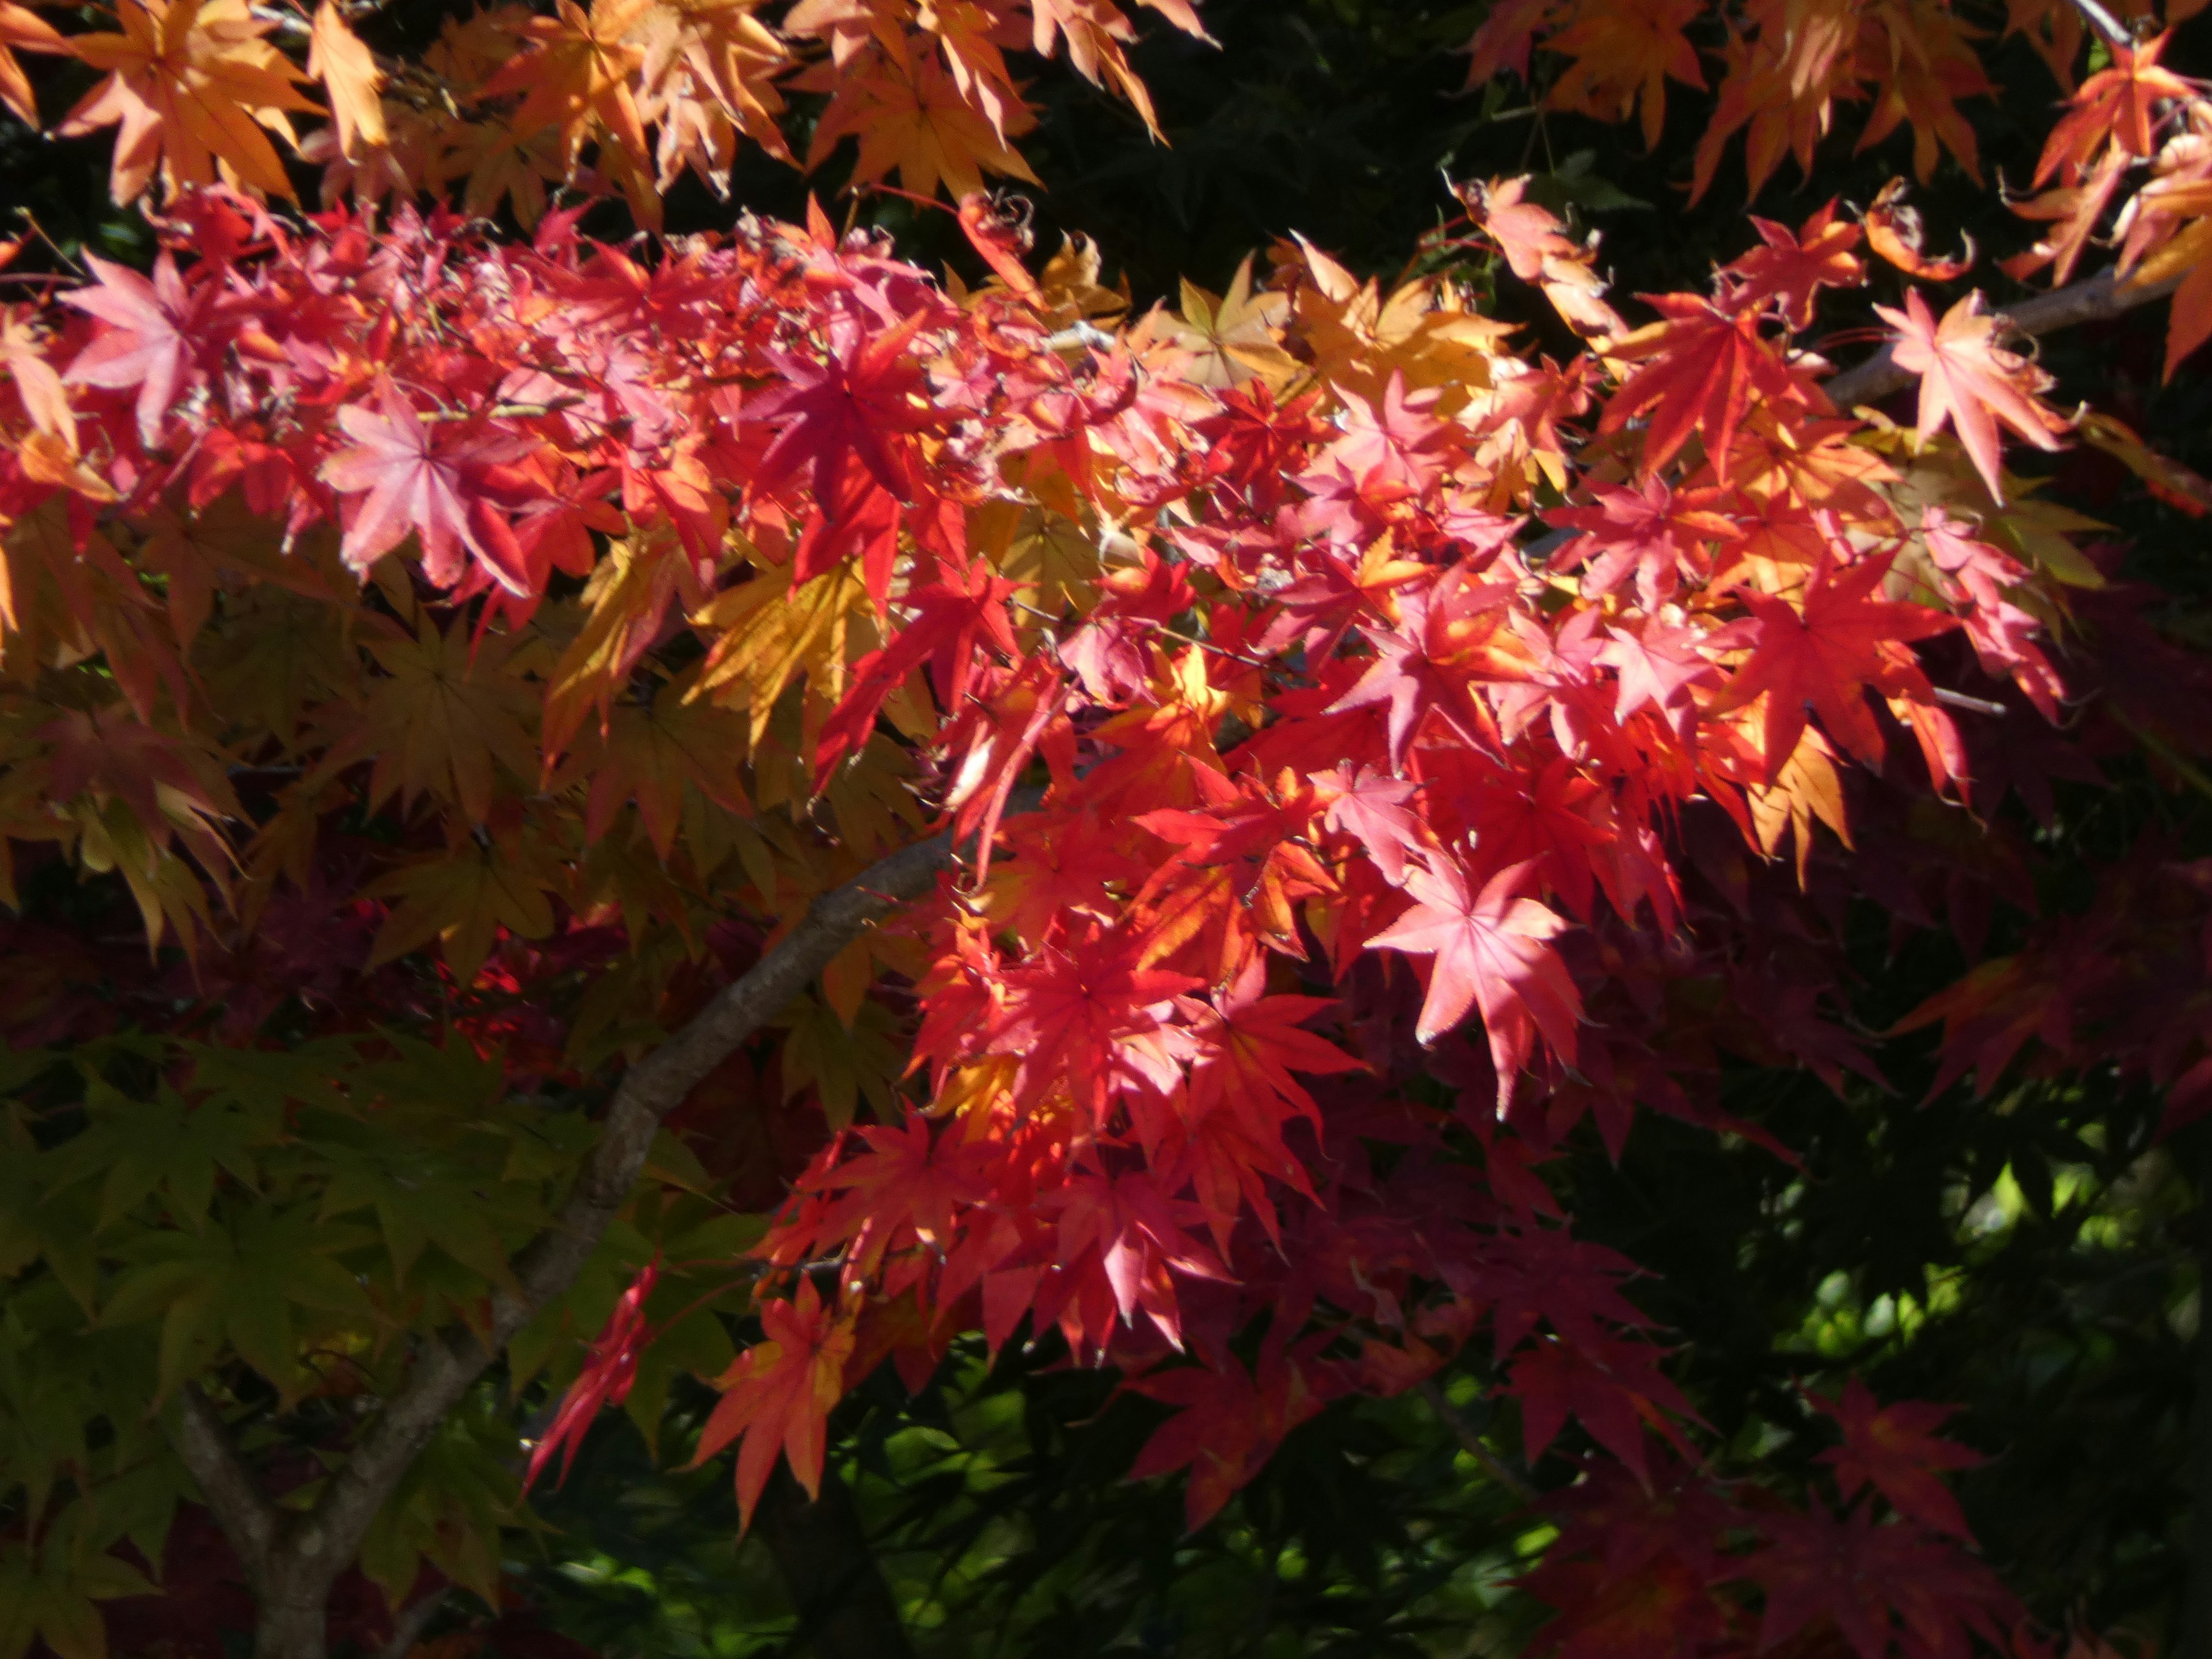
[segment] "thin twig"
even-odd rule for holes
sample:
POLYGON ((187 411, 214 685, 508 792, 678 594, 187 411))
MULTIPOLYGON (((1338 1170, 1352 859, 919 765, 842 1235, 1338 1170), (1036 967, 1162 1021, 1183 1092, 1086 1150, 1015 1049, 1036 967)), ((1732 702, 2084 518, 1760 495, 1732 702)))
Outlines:
POLYGON ((1471 1423, 1449 1401, 1439 1384, 1431 1378, 1417 1384, 1419 1393, 1443 1422, 1453 1431, 1462 1445, 1492 1477, 1528 1504, 1538 1503, 1542 1495, 1532 1482, 1510 1468, 1490 1449, 1471 1423))
POLYGON ((2097 0, 2071 0, 2075 8, 2108 46, 2117 49, 2132 47, 2135 43, 2131 33, 2120 20, 2097 0))

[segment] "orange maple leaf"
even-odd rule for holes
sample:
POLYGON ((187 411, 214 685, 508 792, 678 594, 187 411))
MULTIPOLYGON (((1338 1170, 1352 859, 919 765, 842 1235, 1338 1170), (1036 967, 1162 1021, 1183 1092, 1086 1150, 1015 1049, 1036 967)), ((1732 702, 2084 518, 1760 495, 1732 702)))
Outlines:
POLYGON ((695 1467, 742 1437, 734 1476, 742 1529, 746 1529, 780 1453, 787 1458, 793 1474, 811 1498, 818 1496, 825 1452, 827 1414, 843 1392, 844 1364, 855 1346, 853 1318, 823 1304, 811 1279, 802 1279, 795 1299, 767 1300, 758 1305, 766 1340, 748 1349, 718 1382, 724 1395, 704 1425, 694 1460, 695 1467))
POLYGON ((0 101, 34 129, 41 125, 32 88, 13 52, 20 50, 67 54, 72 50, 68 41, 37 15, 25 8, 0 0, 0 101))
POLYGON ((1666 80, 1672 79, 1700 89, 1705 85, 1696 52, 1681 30, 1705 13, 1704 0, 1586 0, 1566 27, 1547 43, 1551 49, 1575 58, 1547 97, 1548 106, 1612 120, 1625 119, 1641 97, 1642 129, 1649 149, 1656 149, 1664 122, 1666 80))
POLYGON ((2056 434, 2068 426, 2063 418, 2039 401, 2036 395, 2052 383, 2049 375, 1996 343, 2002 316, 1984 314, 1979 290, 1953 306, 1938 325, 1917 289, 1909 292, 1905 312, 1879 306, 1874 309, 1895 329, 1893 352, 1898 367, 1922 377, 1917 431, 1924 440, 1949 422, 1997 502, 2002 504, 1999 423, 2041 449, 2054 451, 2060 447, 2056 434))
POLYGON ((1957 260, 1929 256, 1923 250, 1924 227, 1917 211, 1904 200, 1909 188, 1903 179, 1893 179, 1881 191, 1863 216, 1869 247, 1885 261, 1911 276, 1930 282, 1953 282, 1964 275, 1974 263, 1977 252, 1972 236, 1961 236, 1965 249, 1957 260))
POLYGON ((549 127, 559 131, 564 155, 571 163, 585 138, 593 133, 611 142, 631 167, 641 173, 647 166, 646 140, 632 83, 644 58, 643 49, 626 38, 642 9, 642 0, 602 0, 588 12, 571 0, 556 0, 557 16, 529 20, 521 33, 538 48, 517 56, 495 72, 478 90, 483 97, 520 92, 524 100, 510 118, 516 137, 549 127))
POLYGON ((285 112, 323 112, 295 89, 305 76, 265 39, 273 25, 253 17, 245 0, 118 0, 115 15, 123 32, 76 35, 70 43, 79 58, 108 75, 55 129, 62 136, 79 136, 119 123, 111 167, 111 191, 117 203, 132 202, 145 193, 158 170, 167 191, 222 181, 290 198, 295 192, 264 127, 297 146, 285 112))
POLYGON ((1913 130, 1914 177, 1925 185, 1932 177, 1942 149, 1948 149, 1970 176, 1979 182, 1977 140, 1972 128, 1955 106, 1960 98, 1995 93, 1967 40, 1978 33, 1959 21, 1940 0, 1887 0, 1867 11, 1858 42, 1857 61, 1861 76, 1875 82, 1875 107, 1855 149, 1862 152, 1885 140, 1900 123, 1909 119, 1913 130))
POLYGON ((2171 33, 2164 33, 2136 46, 2113 48, 2112 66, 2090 77, 2069 101, 2069 113, 2052 129, 2039 161, 2033 182, 2039 187, 2057 174, 2071 179, 2109 143, 2127 155, 2143 158, 2153 154, 2157 106, 2166 100, 2191 98, 2195 90, 2191 83, 2158 63, 2171 33))
MULTIPOLYGON (((941 183, 956 199, 982 189, 985 171, 1040 183, 1025 161, 964 98, 937 54, 920 52, 911 39, 902 40, 896 55, 878 42, 842 68, 822 64, 796 83, 805 90, 832 92, 832 100, 817 124, 806 156, 809 170, 817 167, 842 138, 854 136, 860 146, 852 180, 857 185, 880 180, 896 169, 902 187, 919 196, 934 196, 941 183)), ((1018 136, 1034 124, 1025 109, 1007 112, 1006 133, 1018 136)))
POLYGON ((367 152, 385 147, 389 141, 379 90, 384 79, 369 50, 346 24, 334 0, 323 0, 313 20, 307 69, 324 82, 340 153, 349 161, 358 161, 367 152))

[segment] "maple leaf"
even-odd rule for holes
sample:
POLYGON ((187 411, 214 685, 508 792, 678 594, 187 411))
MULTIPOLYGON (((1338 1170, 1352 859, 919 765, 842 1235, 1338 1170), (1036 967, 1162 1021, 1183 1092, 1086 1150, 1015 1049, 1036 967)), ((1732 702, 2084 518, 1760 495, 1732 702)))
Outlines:
POLYGON ((633 799, 656 854, 665 863, 672 854, 690 788, 718 807, 741 817, 750 815, 738 767, 744 746, 744 726, 739 716, 706 702, 690 700, 679 681, 664 684, 647 708, 629 703, 613 709, 602 733, 573 756, 568 771, 590 779, 583 833, 586 842, 596 842, 606 833, 621 805, 633 799))
POLYGON ((1877 306, 1874 309, 1893 327, 1893 358, 1899 368, 1922 376, 1917 431, 1924 440, 1950 423, 1979 471, 1993 500, 2002 504, 2000 423, 2040 449, 2057 451, 2066 422, 2035 396, 2051 383, 2051 377, 2022 357, 1996 343, 2006 320, 2000 315, 1984 315, 1978 290, 1952 306, 1938 325, 1917 289, 1908 292, 1905 311, 1877 306))
POLYGON ((1360 1069, 1361 1062, 1302 1026, 1307 1020, 1335 1006, 1328 998, 1267 994, 1265 959, 1255 955, 1208 1006, 1185 998, 1181 1004, 1195 1047, 1191 1080, 1192 1110, 1201 1115, 1217 1103, 1226 1105, 1263 1145, 1275 1140, 1282 1105, 1319 1121, 1319 1112, 1311 1097, 1291 1073, 1330 1074, 1360 1069))
POLYGON ((1861 240, 1861 228, 1837 217, 1833 199, 1811 215, 1797 232, 1754 216, 1749 221, 1762 240, 1763 246, 1739 257, 1720 271, 1732 306, 1739 307, 1771 300, 1792 331, 1802 331, 1812 324, 1819 290, 1823 288, 1854 288, 1864 283, 1865 265, 1853 252, 1861 240))
POLYGON ((1559 916, 1525 894, 1535 883, 1535 861, 1527 860, 1497 872, 1473 895, 1456 860, 1432 851, 1407 876, 1406 889, 1415 904, 1367 945, 1433 957, 1433 965, 1416 1033, 1425 1045, 1457 1026, 1472 1007, 1481 1012, 1503 1104, 1531 1054, 1538 1031, 1564 1062, 1572 1065, 1576 1053, 1576 1027, 1582 1016, 1581 994, 1549 942, 1568 926, 1559 916))
POLYGON ((1652 475, 1637 490, 1595 485, 1596 505, 1555 509, 1546 515, 1550 523, 1583 532, 1553 561, 1561 571, 1583 568, 1583 596, 1594 599, 1614 592, 1632 572, 1638 603, 1650 611, 1674 597, 1679 576, 1699 577, 1702 538, 1735 538, 1741 532, 1733 518, 1711 510, 1718 491, 1672 491, 1664 481, 1652 475))
POLYGON ((1930 690, 1904 646, 1957 627, 1960 619, 1927 607, 1871 598, 1887 574, 1895 555, 1873 556, 1839 571, 1825 552, 1804 588, 1802 612, 1783 598, 1747 591, 1742 595, 1756 622, 1754 653, 1731 679, 1712 712, 1741 707, 1764 693, 1766 697, 1762 743, 1766 781, 1771 781, 1796 749, 1810 708, 1819 713, 1829 734, 1869 764, 1879 764, 1884 744, 1864 698, 1869 685, 1893 694, 1909 691, 1926 698, 1930 690))
POLYGON ((1688 1416, 1688 1403, 1659 1369, 1660 1351, 1648 1343, 1609 1337, 1589 1340, 1539 1341, 1514 1360, 1513 1390, 1522 1401, 1523 1455, 1532 1465, 1553 1441, 1569 1413, 1643 1481, 1650 1482, 1643 1425, 1664 1426, 1661 1408, 1688 1416))
POLYGON ((1151 1059, 1140 1042, 1162 1025, 1176 996, 1199 988, 1202 981, 1185 975, 1141 966, 1141 944, 1091 926, 1070 930, 1065 947, 1047 947, 1035 963, 1006 971, 1002 1004, 988 1036, 988 1051, 1019 1057, 1023 1091, 1035 1098, 1063 1084, 1076 1099, 1102 1115, 1109 1093, 1145 1074, 1151 1059))
POLYGON ((995 204, 991 198, 977 191, 961 197, 956 215, 968 240, 1009 291, 1033 305, 1042 307, 1042 292, 1021 260, 1032 244, 1024 211, 995 204))
POLYGON ((1691 693, 1692 688, 1717 684, 1722 676, 1717 665, 1699 649, 1701 636, 1692 629, 1671 625, 1653 616, 1634 634, 1614 627, 1595 656, 1598 662, 1616 670, 1618 690, 1613 718, 1623 722, 1646 706, 1655 709, 1687 743, 1697 711, 1691 693))
POLYGON ((1233 1354, 1222 1353, 1215 1364, 1152 1374, 1125 1384, 1127 1391, 1180 1408, 1148 1438, 1128 1472, 1129 1480, 1144 1480, 1191 1467, 1185 1491, 1186 1533, 1195 1533, 1257 1474, 1290 1430, 1319 1413, 1326 1400, 1297 1359, 1272 1343, 1264 1348, 1255 1372, 1249 1372, 1233 1354))
POLYGON ((1299 374, 1299 365, 1279 343, 1291 304, 1287 295, 1270 290, 1253 291, 1250 256, 1240 262, 1226 295, 1217 296, 1186 280, 1181 284, 1181 329, 1163 319, 1149 331, 1188 356, 1185 374, 1196 385, 1229 389, 1257 379, 1269 393, 1285 386, 1299 374))
POLYGON ((134 201, 145 193, 158 172, 168 192, 221 179, 289 198, 294 193, 282 162, 262 129, 265 126, 296 146, 285 112, 321 112, 295 88, 306 77, 265 39, 274 24, 254 17, 245 0, 118 0, 115 15, 123 32, 77 35, 69 42, 73 53, 108 76, 74 108, 55 131, 73 137, 119 123, 111 167, 111 192, 118 204, 134 201))
POLYGON ((1703 13, 1702 0, 1583 0, 1565 25, 1547 42, 1548 47, 1573 59, 1547 96, 1547 106, 1611 120, 1625 119, 1640 99, 1643 131, 1648 149, 1656 149, 1665 120, 1665 82, 1671 79, 1699 89, 1705 86, 1696 51, 1681 30, 1703 13))
POLYGON ((1939 1478, 1939 1472, 1973 1467, 1986 1460, 1966 1447, 1937 1437, 1934 1432, 1957 1408, 1908 1401, 1881 1407, 1856 1375, 1848 1381, 1838 1402, 1812 1395, 1813 1404, 1838 1420, 1846 1443, 1821 1453, 1818 1460, 1832 1467, 1839 1490, 1847 1500, 1870 1480, 1902 1516, 1962 1539, 1970 1535, 1957 1500, 1939 1478))
POLYGON ((1391 885, 1402 885, 1409 855, 1425 845, 1421 818, 1409 805, 1419 787, 1413 781, 1394 779, 1365 765, 1354 769, 1348 763, 1332 774, 1315 775, 1310 779, 1324 805, 1323 827, 1359 842, 1391 885))
POLYGON ((1976 252, 1972 236, 1962 236, 1963 252, 1956 260, 1935 258, 1923 252, 1924 228, 1918 212, 1903 200, 1908 187, 1904 179, 1894 179, 1886 185, 1863 216, 1863 223, 1869 247, 1889 264, 1922 280, 1942 283, 1954 281, 1965 275, 1975 262, 1976 252))
POLYGON ((34 129, 42 125, 33 90, 14 52, 19 51, 68 54, 72 48, 66 40, 34 13, 8 0, 0 0, 0 102, 34 129))
POLYGON ((2050 131, 2033 180, 2039 188, 2055 176, 2072 177, 2090 163, 2108 143, 2126 155, 2148 158, 2158 149, 2154 138, 2160 105, 2170 100, 2188 100, 2195 95, 2193 85, 2159 63, 2172 33, 2168 31, 2136 44, 2112 47, 2111 66, 2090 76, 2069 100, 2069 112, 2050 131))
POLYGON ((639 1358, 653 1334, 643 1312, 658 1281, 659 1264, 657 1259, 647 1264, 619 1298, 605 1327, 591 1345, 584 1367, 561 1400, 552 1420, 532 1451, 521 1490, 526 1494, 556 1451, 564 1451, 559 1480, 564 1483, 592 1422, 605 1406, 623 1404, 635 1382, 639 1358))
POLYGON ((854 1348, 855 1334, 852 1316, 823 1304, 811 1278, 802 1278, 795 1297, 765 1300, 757 1304, 765 1338, 749 1348, 716 1382, 723 1395, 702 1429, 692 1466, 696 1468, 742 1437, 734 1473, 741 1531, 746 1530, 780 1454, 810 1498, 818 1497, 825 1452, 827 1413, 844 1392, 844 1364, 854 1348))
POLYGON ((555 855, 534 840, 501 836, 483 846, 466 841, 453 851, 434 854, 391 872, 369 886, 366 896, 395 900, 371 949, 368 965, 374 968, 438 940, 455 981, 471 986, 501 931, 524 939, 544 939, 555 930, 551 898, 568 886, 567 877, 555 855))
POLYGON ((550 127, 558 131, 563 155, 571 164, 586 136, 595 131, 615 146, 629 166, 641 173, 647 167, 646 137, 634 94, 634 81, 644 58, 643 48, 627 38, 644 7, 644 0, 595 0, 588 12, 573 0, 556 0, 556 15, 530 19, 520 33, 534 48, 513 56, 477 89, 479 96, 490 98, 520 91, 524 98, 508 120, 517 137, 550 127))
POLYGON ((1755 401, 1775 405, 1813 404, 1817 413, 1826 406, 1761 331, 1759 311, 1722 312, 1697 295, 1645 295, 1665 319, 1613 343, 1610 353, 1642 364, 1609 399, 1599 425, 1601 433, 1617 433, 1638 416, 1648 416, 1643 441, 1641 470, 1647 476, 1664 466, 1696 433, 1701 434, 1717 476, 1723 483, 1736 429, 1755 401))
POLYGON ((1924 511, 1922 530, 1930 559, 1949 580, 1945 596, 1964 605, 1966 632, 1985 668, 1994 675, 2007 671, 2049 720, 2057 721, 2062 686, 2057 672, 2031 635, 2041 627, 2037 617, 2006 598, 2006 590, 2027 580, 2027 569, 1998 549, 1964 533, 1966 526, 1952 522, 1941 507, 1931 503, 1924 511))
MULTIPOLYGON (((1134 28, 1111 0, 1030 0, 1033 48, 1041 58, 1051 56, 1056 39, 1065 39, 1070 64, 1093 85, 1109 85, 1135 108, 1153 138, 1162 137, 1148 92, 1129 65, 1123 46, 1134 39, 1134 28)), ((1189 0, 1141 0, 1142 3, 1164 14, 1179 28, 1202 40, 1206 38, 1189 0)))
POLYGON ((64 302, 100 319, 111 327, 84 349, 64 374, 64 381, 120 389, 138 386, 136 415, 140 440, 149 447, 158 444, 162 426, 178 402, 179 387, 188 368, 188 331, 205 310, 204 295, 198 301, 188 291, 169 252, 157 255, 151 281, 130 269, 88 252, 86 261, 100 281, 98 285, 74 289, 63 296, 64 302))
POLYGON ((1933 177, 1942 149, 1948 149, 1972 179, 1980 181, 1974 130, 1955 106, 1958 98, 1995 93, 1966 38, 1976 32, 1936 0, 1880 0, 1864 13, 1871 40, 1861 39, 1862 62, 1872 56, 1879 79, 1872 110, 1856 148, 1862 152, 1882 142, 1901 123, 1910 118, 1913 128, 1915 178, 1924 185, 1933 177))
POLYGON ((383 148, 390 142, 379 93, 384 77, 368 48, 347 25, 335 0, 322 0, 313 21, 307 72, 324 81, 340 154, 349 161, 361 161, 369 151, 383 148))
POLYGON ((1530 179, 1527 175, 1511 179, 1473 183, 1460 188, 1459 194, 1468 209, 1470 222, 1495 241, 1514 274, 1523 281, 1534 282, 1542 276, 1548 260, 1579 258, 1584 250, 1565 233, 1563 223, 1547 209, 1523 199, 1530 179))
POLYGON ((1552 27, 1559 0, 1501 0, 1490 7, 1472 38, 1458 50, 1471 56, 1465 89, 1471 91, 1492 80, 1500 70, 1510 70, 1526 83, 1535 34, 1552 27))
POLYGON ((465 550, 509 592, 530 593, 530 561, 516 539, 506 507, 535 491, 511 465, 538 447, 528 436, 495 429, 450 439, 424 422, 411 404, 387 380, 380 389, 378 409, 351 404, 339 408, 335 423, 353 443, 331 454, 318 475, 343 497, 345 526, 343 555, 349 567, 364 573, 413 532, 420 539, 427 574, 441 586, 453 586, 463 577, 465 550))
POLYGON ((1024 106, 1005 111, 1003 132, 969 103, 940 58, 902 35, 894 50, 872 40, 864 57, 825 76, 821 64, 795 83, 805 89, 831 92, 831 101, 815 128, 807 155, 808 169, 818 167, 843 137, 856 137, 859 151, 854 167, 854 184, 872 183, 896 171, 902 189, 928 198, 944 187, 956 200, 984 189, 985 171, 1038 184, 1028 164, 1006 143, 1035 124, 1024 106))

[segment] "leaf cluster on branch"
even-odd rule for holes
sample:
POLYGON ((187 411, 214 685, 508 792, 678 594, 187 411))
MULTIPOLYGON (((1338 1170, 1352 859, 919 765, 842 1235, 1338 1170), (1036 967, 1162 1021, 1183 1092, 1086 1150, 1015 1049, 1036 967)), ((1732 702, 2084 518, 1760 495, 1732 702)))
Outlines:
MULTIPOLYGON (((1478 1464, 1547 1503, 1561 1531, 1526 1589, 1558 1612, 1544 1651, 2040 1656, 2045 1641, 1966 1535, 1937 1409, 1844 1392, 1826 1471, 1792 1483, 1729 1466, 1676 1383, 1626 1257, 1583 1238, 1545 1173, 1586 1125, 1617 1153, 1640 1112, 1793 1153, 1722 1099, 1732 1066, 1881 1079, 1850 1008, 1843 912, 1863 899, 1978 948, 1993 906, 2034 907, 2016 818, 2122 757, 2202 781, 2204 661, 2159 635, 2110 544, 2006 459, 2090 441, 2194 511, 2208 489, 2108 416, 2074 416, 1981 296, 1887 308, 1886 365, 1837 374, 1808 337, 1883 261, 1946 283, 1898 202, 1765 221, 1698 291, 1613 295, 1596 247, 1509 177, 1468 184, 1420 262, 1384 283, 1295 240, 1140 316, 1082 242, 1036 262, 1019 212, 981 193, 1030 117, 1001 53, 1024 39, 1153 115, 1103 0, 965 3, 632 4, 480 12, 416 64, 380 63, 343 15, 118 0, 116 31, 62 35, 10 6, 7 40, 106 74, 64 125, 116 124, 115 193, 158 201, 151 270, 104 261, 0 318, 0 890, 36 986, 10 1004, 0 1385, 17 1415, 0 1583, 26 1586, 0 1651, 98 1652, 100 1603, 145 1589, 181 1502, 204 1503, 252 1580, 264 1659, 323 1651, 331 1594, 357 1562, 396 1617, 430 1580, 500 1596, 495 1508, 520 1459, 481 1381, 560 1389, 526 1462, 534 1479, 617 1403, 650 1435, 679 1373, 716 1391, 696 1455, 732 1450, 741 1527, 782 1467, 818 1494, 835 1408, 887 1362, 920 1387, 958 1340, 1060 1342, 1170 1414, 1131 1473, 1181 1475, 1196 1530, 1331 1401, 1409 1395, 1460 1365, 1516 1414, 1511 1462, 1467 1430, 1478 1464), (590 200, 619 196, 642 229, 684 167, 720 181, 740 134, 778 153, 781 85, 824 96, 808 160, 854 136, 858 179, 949 191, 991 281, 968 289, 822 214, 641 246, 583 234, 590 200), (276 206, 310 78, 327 96, 323 213, 276 206), (1480 309, 1473 261, 1556 313, 1559 357, 1480 309), (1888 374, 1919 387, 1911 425, 1866 407, 1888 374)), ((1972 167, 1968 33, 1937 3, 1746 14, 1710 143, 1749 124, 1753 184, 1851 100, 1972 167)), ((2055 1068, 2118 1065, 2203 1097, 2201 960, 2143 994, 2117 941, 2081 962, 2063 928, 1985 964, 1921 1012, 1984 1088, 2035 1037, 2055 1068)), ((2159 36, 2081 82, 2045 158, 2062 191, 2145 165, 2114 268, 2049 316, 2177 292, 2168 373, 2201 337, 2203 100, 2160 63, 2159 36)), ((1554 105, 1658 126, 1667 82, 1702 83, 1683 5, 1502 4, 1474 41, 1478 75, 1557 53, 1554 105)), ((2203 866, 2168 864, 2166 910, 2197 925, 2203 866)), ((35 118, 29 81, 0 58, 0 96, 35 118)))

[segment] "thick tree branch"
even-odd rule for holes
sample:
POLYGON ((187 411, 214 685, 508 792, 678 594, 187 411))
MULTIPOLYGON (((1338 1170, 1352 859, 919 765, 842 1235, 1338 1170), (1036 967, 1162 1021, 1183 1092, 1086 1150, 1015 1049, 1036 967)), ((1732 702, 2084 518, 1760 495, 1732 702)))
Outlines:
POLYGON ((272 1549, 281 1530, 282 1516, 246 1467, 226 1424, 213 1405, 196 1386, 186 1383, 173 1412, 171 1439, 220 1527, 258 1588, 267 1578, 272 1549))
MULTIPOLYGON (((511 1339, 571 1285, 639 1176, 662 1121, 715 1066, 775 1018, 854 939, 904 903, 927 893, 956 854, 949 832, 888 855, 852 880, 816 899, 801 922, 681 1030, 624 1073, 610 1103, 599 1140, 554 1223, 519 1254, 514 1265, 516 1291, 496 1293, 483 1335, 457 1325, 425 1343, 403 1386, 370 1424, 311 1512, 283 1544, 333 1577, 353 1559, 370 1523, 440 1424, 511 1339)), ((1036 805, 1036 792, 1022 792, 1010 805, 1018 811, 1036 805)))
MULTIPOLYGON (((2085 322, 2110 319, 2172 294, 2181 278, 2139 285, 2124 283, 2115 270, 2108 270, 2090 278, 2035 296, 2005 308, 2003 313, 2021 333, 2033 337, 2085 322)), ((1893 347, 1886 347, 1875 356, 1829 379, 1822 388, 1839 410, 1875 402, 1913 383, 1915 375, 1896 367, 1893 347)))

